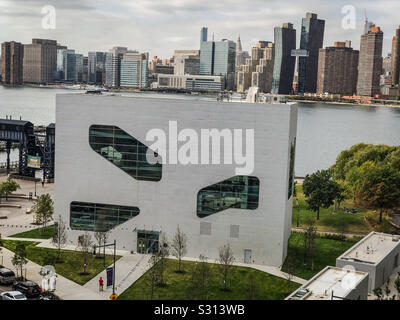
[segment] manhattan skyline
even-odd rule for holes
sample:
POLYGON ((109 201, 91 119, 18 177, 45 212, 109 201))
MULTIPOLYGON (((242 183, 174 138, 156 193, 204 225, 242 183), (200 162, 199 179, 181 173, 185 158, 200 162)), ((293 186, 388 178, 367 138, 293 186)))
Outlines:
POLYGON ((242 1, 234 0, 212 1, 176 0, 167 2, 163 0, 141 0, 135 1, 117 0, 110 4, 103 0, 98 1, 88 0, 72 0, 65 3, 59 0, 48 1, 44 0, 0 0, 0 42, 13 40, 28 44, 32 38, 41 38, 56 39, 59 43, 86 55, 88 51, 107 51, 114 46, 124 46, 164 58, 172 56, 175 49, 195 49, 199 47, 199 31, 202 26, 208 26, 210 40, 214 32, 215 40, 225 38, 236 41, 237 35, 241 35, 243 49, 247 51, 260 40, 273 41, 274 27, 279 26, 286 22, 292 22, 297 32, 296 44, 299 48, 301 21, 305 12, 316 12, 319 18, 326 20, 324 47, 332 45, 334 41, 351 40, 353 48, 358 48, 365 21, 365 8, 369 20, 380 26, 384 33, 384 41, 383 56, 391 51, 391 40, 400 22, 397 17, 397 13, 400 9, 400 2, 396 0, 384 0, 379 2, 368 0, 331 1, 327 0, 319 2, 318 6, 311 0, 301 1, 288 0, 283 3, 276 0, 260 0, 242 1), (47 5, 53 5, 56 10, 56 29, 44 30, 41 25, 43 15, 40 10, 47 5), (353 5, 356 11, 356 20, 355 29, 342 29, 343 16, 342 8, 347 5, 353 5))

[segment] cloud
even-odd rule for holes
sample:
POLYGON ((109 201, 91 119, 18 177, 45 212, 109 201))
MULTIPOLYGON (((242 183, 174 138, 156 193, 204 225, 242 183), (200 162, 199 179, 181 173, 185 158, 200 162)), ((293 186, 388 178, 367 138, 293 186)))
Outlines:
POLYGON ((326 20, 325 39, 324 46, 330 46, 335 41, 352 40, 354 48, 358 48, 364 21, 364 9, 366 9, 368 18, 381 26, 385 34, 384 48, 385 53, 391 49, 391 39, 399 22, 397 16, 400 9, 400 0, 320 0, 317 6, 314 0, 288 0, 284 1, 272 0, 202 0, 67 0, 0 0, 0 23, 1 27, 0 42, 12 40, 28 43, 34 38, 41 37, 55 39, 80 53, 96 50, 106 51, 116 44, 163 57, 170 57, 175 49, 199 49, 200 28, 208 25, 210 38, 213 32, 216 40, 224 38, 235 40, 240 32, 244 49, 249 50, 255 39, 273 41, 273 28, 287 22, 293 23, 297 31, 297 41, 300 41, 301 20, 307 11, 316 12, 320 18, 326 20), (53 5, 56 9, 56 30, 41 29, 41 8, 46 5, 53 5), (340 24, 343 18, 342 9, 343 5, 353 5, 356 10, 357 22, 355 30, 344 30, 340 24))

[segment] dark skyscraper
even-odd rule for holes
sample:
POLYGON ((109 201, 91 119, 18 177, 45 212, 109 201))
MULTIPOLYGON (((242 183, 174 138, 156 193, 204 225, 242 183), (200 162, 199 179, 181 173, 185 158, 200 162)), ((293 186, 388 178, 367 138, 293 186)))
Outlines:
POLYGON ((382 65, 383 61, 382 57, 383 33, 380 29, 381 28, 373 26, 367 34, 362 35, 361 40, 360 51, 358 80, 357 87, 357 94, 360 96, 367 96, 372 97, 380 93, 380 76, 382 73, 382 65))
POLYGON ((15 85, 18 84, 22 84, 23 80, 23 44, 16 42, 12 41, 10 42, 6 42, 2 43, 1 51, 3 76, 2 81, 5 84, 15 85))
POLYGON ((203 27, 201 30, 200 35, 200 43, 203 42, 209 41, 208 40, 208 29, 207 27, 203 27))
POLYGON ((392 46, 392 69, 391 67, 392 75, 392 84, 395 85, 399 85, 400 81, 400 31, 400 27, 398 27, 396 31, 396 35, 393 37, 392 46))
POLYGON ((323 47, 325 21, 317 18, 317 14, 311 13, 307 13, 305 18, 302 19, 301 39, 300 44, 300 49, 307 50, 308 52, 308 57, 299 57, 299 67, 298 71, 299 81, 299 94, 310 93, 315 93, 317 88, 317 79, 318 65, 319 49, 323 47))
POLYGON ((291 23, 286 23, 281 27, 275 27, 274 31, 275 53, 274 66, 272 88, 272 93, 283 94, 287 94, 291 93, 295 66, 296 58, 291 56, 291 51, 296 49, 296 31, 291 23))

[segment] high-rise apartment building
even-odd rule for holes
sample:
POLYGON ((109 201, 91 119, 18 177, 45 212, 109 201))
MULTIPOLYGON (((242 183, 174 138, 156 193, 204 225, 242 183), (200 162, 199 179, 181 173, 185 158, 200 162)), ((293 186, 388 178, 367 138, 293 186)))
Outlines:
POLYGON ((22 84, 23 80, 23 45, 18 42, 11 41, 2 43, 1 52, 2 62, 1 60, 2 77, 2 81, 4 84, 15 85, 22 84))
POLYGON ((400 26, 396 29, 396 33, 392 41, 392 54, 391 58, 392 66, 392 85, 399 85, 400 81, 400 26))
POLYGON ((382 55, 383 37, 383 33, 379 27, 373 26, 368 33, 361 36, 360 54, 358 71, 357 94, 360 96, 367 96, 372 97, 380 93, 380 76, 382 72, 382 61, 383 63, 382 55))
POLYGON ((301 39, 300 44, 300 49, 308 51, 308 57, 299 57, 299 69, 298 73, 299 77, 298 90, 300 94, 309 93, 315 93, 317 88, 317 79, 318 65, 319 49, 323 47, 325 20, 317 19, 317 14, 311 13, 307 13, 305 18, 302 19, 301 39))
POLYGON ((292 86, 295 68, 296 58, 291 55, 292 50, 296 49, 296 31, 291 23, 284 23, 282 27, 275 27, 274 30, 275 52, 275 56, 272 87, 272 92, 276 94, 290 94, 292 90, 292 86))
POLYGON ((120 87, 120 83, 121 61, 124 54, 128 51, 128 47, 113 47, 109 52, 109 53, 105 55, 105 61, 106 75, 105 77, 107 86, 112 87, 116 87, 116 88, 120 87))
POLYGON ((177 75, 187 75, 185 74, 198 75, 200 72, 200 50, 175 50, 174 55, 174 74, 177 75))
POLYGON ((37 39, 32 39, 32 44, 24 45, 23 72, 23 81, 27 83, 36 83, 45 84, 54 82, 54 75, 57 69, 57 40, 37 39))
POLYGON ((201 43, 200 58, 200 75, 212 75, 223 76, 225 79, 226 90, 232 90, 234 86, 235 69, 236 47, 235 42, 224 39, 221 41, 207 41, 201 43))
POLYGON ((251 51, 251 58, 246 59, 246 64, 240 66, 236 79, 236 87, 237 91, 242 93, 246 91, 250 86, 259 87, 260 92, 271 92, 273 70, 274 66, 275 48, 274 44, 272 42, 264 41, 260 41, 251 51))
POLYGON ((347 95, 352 95, 356 92, 358 69, 359 55, 359 51, 351 49, 351 44, 350 40, 345 42, 335 42, 333 47, 328 47, 319 51, 318 74, 317 93, 321 94, 325 93, 347 95))
POLYGON ((148 69, 149 53, 140 53, 137 51, 131 51, 129 50, 123 54, 121 61, 120 78, 120 87, 143 88, 148 87, 148 69))

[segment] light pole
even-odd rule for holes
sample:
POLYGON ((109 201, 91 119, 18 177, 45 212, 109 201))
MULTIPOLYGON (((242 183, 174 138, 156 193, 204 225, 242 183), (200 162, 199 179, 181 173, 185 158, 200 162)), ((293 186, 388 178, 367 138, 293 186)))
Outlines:
POLYGON ((115 293, 115 275, 116 271, 115 267, 116 263, 116 241, 114 238, 114 242, 109 244, 105 244, 97 246, 95 244, 94 247, 93 255, 95 258, 96 254, 96 248, 99 247, 103 247, 105 251, 105 247, 112 246, 114 246, 113 261, 113 296, 115 293))
POLYGON ((34 196, 36 197, 37 196, 36 191, 36 183, 37 185, 36 177, 34 181, 35 181, 35 191, 34 196))
POLYGON ((297 216, 297 221, 296 226, 299 227, 299 212, 300 214, 299 202, 297 198, 296 199, 296 204, 298 213, 297 216))

